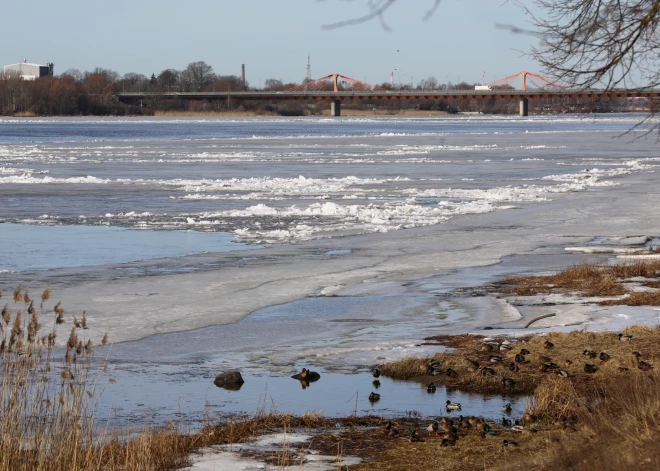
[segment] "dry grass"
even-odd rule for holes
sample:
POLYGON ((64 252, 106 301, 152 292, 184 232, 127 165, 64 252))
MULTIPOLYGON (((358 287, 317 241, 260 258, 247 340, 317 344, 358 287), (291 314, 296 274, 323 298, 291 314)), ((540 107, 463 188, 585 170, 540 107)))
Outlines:
POLYGON ((581 393, 591 394, 613 377, 638 374, 634 351, 641 352, 644 360, 660 367, 660 327, 635 326, 625 330, 636 337, 631 342, 620 342, 616 333, 571 332, 567 333, 550 332, 545 336, 531 336, 523 338, 508 351, 483 351, 484 346, 483 337, 466 335, 453 337, 441 336, 429 338, 452 349, 450 352, 437 354, 432 358, 407 358, 380 366, 382 374, 397 379, 416 380, 423 384, 431 382, 453 386, 463 390, 484 393, 505 393, 534 394, 539 384, 544 384, 545 379, 549 377, 566 383, 581 393), (541 356, 547 356, 562 369, 570 374, 570 378, 559 377, 553 369, 540 371, 541 356), (449 367, 457 372, 457 378, 451 378, 446 375, 433 376, 426 373, 431 361, 438 361, 443 372, 449 367), (604 362, 598 358, 592 359, 583 354, 585 350, 607 353, 611 358, 604 362), (515 356, 523 347, 531 352, 524 358, 530 362, 522 364, 515 361, 515 356), (596 365, 599 369, 594 375, 586 373, 583 366, 587 363, 596 365), (502 386, 503 377, 514 379, 515 384, 511 386, 502 386), (489 361, 492 355, 500 356, 505 360, 496 364, 489 361), (484 367, 493 368, 495 375, 483 376, 484 367), (508 369, 511 363, 517 364, 519 371, 515 372, 508 369), (555 345, 551 350, 544 347, 547 339, 555 345), (480 368, 476 370, 468 360, 479 362, 480 368), (620 367, 630 371, 619 371, 620 367))
MULTIPOLYGON (((554 275, 540 276, 510 277, 497 284, 510 285, 505 292, 523 296, 558 292, 577 291, 589 296, 619 296, 627 293, 626 289, 621 282, 634 277, 657 278, 660 273, 660 261, 641 261, 637 262, 604 266, 591 264, 584 264, 570 267, 554 275)), ((628 304, 628 298, 633 302, 641 302, 645 300, 656 303, 660 301, 660 296, 649 296, 653 293, 635 293, 643 296, 630 297, 620 301, 619 304, 628 304)))
MULTIPOLYGON (((527 358, 534 359, 540 355, 549 356, 558 363, 572 360, 572 365, 562 366, 573 374, 569 379, 530 367, 535 386, 529 412, 536 417, 532 428, 538 433, 517 433, 503 430, 497 438, 482 439, 472 431, 459 439, 454 447, 441 447, 437 438, 428 436, 423 444, 394 439, 379 453, 355 469, 368 470, 431 469, 465 471, 479 469, 510 471, 545 470, 621 471, 659 468, 660 454, 657 437, 660 432, 660 374, 656 369, 645 371, 638 370, 632 351, 640 351, 644 360, 656 366, 660 365, 660 327, 634 326, 625 331, 635 337, 632 341, 620 342, 616 334, 582 332, 552 333, 544 337, 530 337, 510 352, 518 352, 523 347, 531 351, 527 358), (584 350, 605 351, 611 356, 611 360, 588 359, 583 354, 584 350), (595 374, 584 373, 583 366, 586 361, 600 367, 595 374), (518 447, 502 447, 502 439, 513 439, 519 443, 518 447), (543 343, 549 338, 555 348, 546 349, 543 343), (630 368, 621 372, 618 367, 630 368)), ((442 362, 453 356, 458 362, 467 351, 476 358, 482 354, 479 346, 483 338, 462 336, 455 339, 440 336, 435 339, 456 349, 453 353, 434 357, 442 362)), ((415 365, 426 365, 430 359, 408 360, 400 365, 402 371, 413 371, 415 365)), ((400 371, 395 365, 383 365, 382 373, 400 371)), ((508 372, 509 377, 517 378, 515 373, 508 372)), ((473 373, 467 372, 467 382, 473 373)))

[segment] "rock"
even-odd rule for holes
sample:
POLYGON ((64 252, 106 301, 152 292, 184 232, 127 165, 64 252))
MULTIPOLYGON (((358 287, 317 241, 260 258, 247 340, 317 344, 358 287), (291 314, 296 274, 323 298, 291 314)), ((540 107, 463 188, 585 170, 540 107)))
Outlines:
POLYGON ((230 390, 238 390, 243 386, 244 380, 239 370, 233 370, 235 371, 230 371, 217 375, 213 383, 218 387, 230 390))

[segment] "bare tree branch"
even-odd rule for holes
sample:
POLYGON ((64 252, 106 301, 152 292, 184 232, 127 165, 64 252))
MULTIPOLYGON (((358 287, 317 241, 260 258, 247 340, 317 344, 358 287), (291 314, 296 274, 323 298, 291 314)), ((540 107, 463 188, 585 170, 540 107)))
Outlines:
MULTIPOLYGON (((345 20, 330 24, 324 25, 323 24, 322 29, 327 30, 331 30, 364 23, 377 19, 385 31, 392 31, 385 21, 384 16, 385 12, 399 0, 368 0, 367 2, 370 12, 362 16, 345 20)), ((426 21, 432 17, 439 7, 442 0, 433 0, 432 6, 425 14, 422 21, 426 21)))

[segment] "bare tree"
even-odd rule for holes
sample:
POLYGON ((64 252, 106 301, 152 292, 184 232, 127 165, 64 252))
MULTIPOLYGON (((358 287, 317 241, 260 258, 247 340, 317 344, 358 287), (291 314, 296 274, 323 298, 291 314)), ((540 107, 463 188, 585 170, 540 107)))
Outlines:
POLYGON ((581 88, 597 87, 610 89, 617 88, 654 87, 660 85, 660 0, 536 0, 535 5, 540 8, 542 17, 534 16, 528 8, 520 4, 532 19, 533 31, 541 37, 541 45, 533 48, 531 54, 542 66, 544 70, 560 80, 581 88))
POLYGON ((214 72, 212 67, 203 61, 197 61, 189 64, 181 73, 181 78, 184 84, 192 91, 201 91, 213 83, 216 78, 216 74, 214 72))

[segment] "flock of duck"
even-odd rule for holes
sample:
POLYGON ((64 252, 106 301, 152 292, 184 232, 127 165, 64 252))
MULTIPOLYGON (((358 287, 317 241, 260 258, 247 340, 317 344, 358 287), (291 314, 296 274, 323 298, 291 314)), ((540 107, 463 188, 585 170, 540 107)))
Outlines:
MULTIPOLYGON (((465 435, 472 429, 476 429, 482 438, 491 438, 499 436, 499 432, 495 430, 483 419, 476 417, 465 417, 461 416, 456 419, 446 417, 439 420, 435 419, 426 429, 428 435, 440 437, 442 446, 454 446, 459 437, 465 435)), ((532 353, 527 349, 522 347, 515 355, 513 361, 506 365, 507 361, 501 356, 493 353, 498 350, 504 353, 513 349, 512 342, 504 341, 500 343, 484 343, 481 348, 482 352, 489 352, 488 362, 492 365, 499 364, 504 365, 512 372, 518 372, 521 365, 532 362, 526 358, 532 353)), ((535 431, 527 426, 537 420, 531 413, 525 413, 521 420, 513 420, 503 417, 500 425, 513 431, 531 433, 535 431)), ((583 367, 584 373, 593 374, 599 370, 599 366, 588 362, 592 359, 599 359, 601 364, 609 361, 612 357, 604 351, 584 350, 583 354, 587 359, 583 367)), ((553 372, 562 377, 572 377, 571 373, 556 363, 547 355, 539 355, 538 369, 542 372, 553 372)), ((430 375, 445 375, 451 379, 458 377, 458 372, 451 368, 442 368, 438 361, 432 360, 424 365, 424 373, 430 375)), ((424 441, 417 430, 413 429, 406 435, 402 435, 398 428, 389 421, 385 429, 386 435, 390 437, 402 436, 412 442, 424 441)), ((487 376, 496 376, 495 370, 489 366, 484 366, 472 359, 465 357, 469 370, 487 376)), ((636 351, 633 354, 638 369, 648 371, 655 367, 642 359, 643 355, 636 351)), ((461 404, 447 400, 444 407, 447 412, 462 411, 461 404)), ((573 419, 561 419, 554 424, 564 429, 574 429, 573 419)), ((505 389, 514 386, 516 382, 512 378, 503 377, 501 381, 505 389)), ((379 387, 380 368, 372 368, 372 374, 375 379, 374 386, 379 387)), ((617 339, 622 342, 634 340, 633 336, 620 333, 617 339)), ((504 439, 501 446, 510 447, 518 446, 517 442, 504 439)), ((546 340, 543 345, 544 349, 549 351, 555 348, 551 340, 546 340)), ((380 394, 372 392, 368 398, 372 403, 380 400, 380 394)), ((508 414, 513 410, 511 404, 507 403, 502 408, 503 413, 508 414)), ((432 381, 426 388, 429 393, 435 392, 437 387, 432 381)), ((626 367, 618 366, 619 372, 628 371, 626 367)), ((573 361, 566 359, 566 365, 572 365, 573 361)))
MULTIPOLYGON (((454 446, 459 437, 467 434, 470 429, 476 429, 482 438, 491 438, 499 436, 499 433, 491 428, 484 419, 476 417, 463 417, 462 415, 455 420, 444 416, 439 422, 436 418, 426 429, 428 435, 440 437, 442 446, 454 446)), ((523 431, 524 427, 519 420, 512 421, 503 416, 501 425, 512 427, 512 430, 523 431)), ((402 436, 399 429, 389 421, 385 428, 386 435, 393 438, 402 436)), ((462 404, 447 399, 444 407, 447 412, 462 411, 462 404)), ((418 442, 424 440, 414 427, 405 437, 412 442, 418 442)), ((379 368, 375 366, 372 370, 372 375, 375 379, 373 384, 376 386, 381 373, 379 368)), ((373 403, 380 399, 380 394, 371 391, 369 401, 373 403)), ((503 440, 503 446, 518 446, 518 443, 512 440, 503 440)), ((501 408, 504 413, 511 413, 512 405, 508 403, 501 408)), ((426 387, 429 393, 435 392, 437 387, 433 382, 426 387)), ((536 419, 526 413, 522 420, 530 423, 536 419)))

